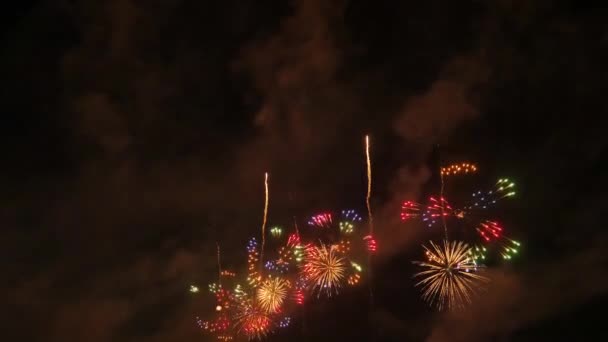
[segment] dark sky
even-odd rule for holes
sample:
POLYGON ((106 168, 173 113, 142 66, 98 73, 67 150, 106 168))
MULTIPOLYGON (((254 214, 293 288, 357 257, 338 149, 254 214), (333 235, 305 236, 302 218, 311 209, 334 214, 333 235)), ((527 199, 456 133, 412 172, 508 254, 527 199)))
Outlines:
POLYGON ((608 53, 607 11, 571 1, 424 1, 234 0, 214 1, 167 0, 47 1, 18 1, 3 9, 1 62, 2 88, 0 231, 0 287, 2 334, 9 341, 208 341, 194 323, 194 316, 213 303, 208 299, 194 300, 186 290, 190 283, 205 284, 215 279, 215 241, 222 245, 225 264, 237 270, 244 267, 246 239, 259 233, 263 200, 263 173, 270 171, 270 222, 287 225, 295 214, 300 220, 320 209, 364 208, 365 182, 363 135, 371 134, 374 169, 374 206, 380 249, 374 268, 375 306, 367 306, 367 288, 349 290, 336 300, 313 304, 290 330, 271 337, 268 341, 359 341, 374 336, 376 341, 537 341, 608 336, 603 327, 608 296, 608 235, 602 215, 608 212, 605 175, 608 164, 606 80, 608 53), (418 225, 398 222, 400 201, 436 191, 438 162, 475 160, 482 171, 474 183, 481 187, 504 175, 517 180, 519 195, 500 212, 507 228, 525 244, 520 258, 511 264, 489 267, 492 285, 466 314, 440 315, 427 308, 413 286, 411 261, 423 253, 419 245, 429 239, 418 225))

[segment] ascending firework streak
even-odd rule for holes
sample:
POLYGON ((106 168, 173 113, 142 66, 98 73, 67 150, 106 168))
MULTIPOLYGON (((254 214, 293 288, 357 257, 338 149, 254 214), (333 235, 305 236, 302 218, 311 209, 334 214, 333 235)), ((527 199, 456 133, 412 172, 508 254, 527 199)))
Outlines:
POLYGON ((431 248, 423 246, 428 261, 424 262, 416 261, 414 263, 427 269, 416 274, 415 277, 424 277, 415 285, 422 286, 423 299, 431 305, 435 306, 441 311, 445 309, 450 310, 462 308, 471 302, 473 296, 480 287, 480 283, 488 281, 488 278, 475 273, 481 268, 471 258, 471 250, 466 243, 454 241, 450 242, 444 239, 442 247, 430 242, 431 248))
POLYGON ((266 171, 265 175, 265 179, 264 183, 265 187, 265 201, 263 218, 262 229, 262 244, 260 254, 260 268, 263 269, 263 256, 265 244, 265 229, 267 220, 268 206, 269 201, 268 180, 268 174, 266 171))
POLYGON ((376 253, 377 246, 374 236, 373 217, 370 202, 371 197, 372 183, 372 172, 371 165, 370 150, 369 135, 365 135, 365 141, 366 145, 365 147, 366 155, 367 177, 367 185, 366 204, 368 212, 369 231, 369 235, 364 238, 367 247, 370 254, 368 256, 369 291, 370 295, 370 305, 373 306, 374 298, 373 293, 372 274, 372 259, 371 261, 372 253, 376 253))
POLYGON ((366 204, 368 212, 369 222, 369 235, 373 235, 374 231, 373 222, 373 217, 370 204, 372 179, 371 170, 370 148, 369 147, 369 137, 370 136, 366 135, 366 152, 367 174, 367 187, 366 204))
POLYGON ((221 286, 222 271, 221 266, 221 259, 220 248, 219 243, 216 242, 217 251, 217 255, 218 273, 218 282, 221 286))

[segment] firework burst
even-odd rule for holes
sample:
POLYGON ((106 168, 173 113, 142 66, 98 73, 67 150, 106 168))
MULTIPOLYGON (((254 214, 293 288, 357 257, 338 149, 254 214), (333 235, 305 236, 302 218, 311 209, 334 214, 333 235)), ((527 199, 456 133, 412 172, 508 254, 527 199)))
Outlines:
POLYGON ((435 306, 441 311, 446 309, 451 310, 462 308, 472 301, 472 297, 480 288, 481 283, 489 279, 476 273, 480 268, 471 256, 473 252, 467 244, 457 241, 444 241, 442 247, 430 242, 430 247, 424 246, 427 262, 413 262, 426 269, 416 274, 415 277, 423 277, 415 286, 422 286, 422 298, 431 305, 435 306))
POLYGON ((268 313, 275 313, 279 311, 287 295, 288 291, 291 286, 290 282, 284 279, 277 277, 270 278, 262 282, 260 286, 257 290, 257 299, 261 309, 268 313))
POLYGON ((318 291, 318 294, 325 292, 329 298, 341 287, 341 283, 345 278, 347 263, 345 259, 339 255, 335 246, 330 246, 322 245, 320 246, 310 246, 306 251, 306 261, 303 267, 303 273, 313 291, 318 291))
POLYGON ((323 214, 319 214, 312 216, 308 222, 309 225, 313 227, 322 228, 330 228, 333 223, 333 221, 331 213, 321 213, 323 214))
POLYGON ((272 317, 269 314, 253 301, 249 299, 243 299, 240 303, 234 316, 235 326, 239 332, 245 335, 250 339, 261 339, 269 333, 272 327, 273 323, 272 317))

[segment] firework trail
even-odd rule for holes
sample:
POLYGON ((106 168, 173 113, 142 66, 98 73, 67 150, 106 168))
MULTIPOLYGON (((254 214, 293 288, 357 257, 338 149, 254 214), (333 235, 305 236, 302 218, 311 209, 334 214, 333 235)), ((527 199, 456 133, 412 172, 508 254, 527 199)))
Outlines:
POLYGON ((367 134, 365 138, 366 146, 366 154, 367 176, 367 187, 366 204, 368 212, 369 224, 369 235, 373 235, 374 231, 373 222, 373 217, 370 203, 372 186, 372 172, 371 165, 370 150, 369 137, 367 134))
POLYGON ((268 180, 268 174, 266 171, 265 175, 265 179, 264 183, 265 187, 265 201, 263 217, 262 230, 262 245, 260 253, 260 267, 263 267, 263 256, 265 244, 265 229, 267 221, 268 206, 269 202, 268 180))

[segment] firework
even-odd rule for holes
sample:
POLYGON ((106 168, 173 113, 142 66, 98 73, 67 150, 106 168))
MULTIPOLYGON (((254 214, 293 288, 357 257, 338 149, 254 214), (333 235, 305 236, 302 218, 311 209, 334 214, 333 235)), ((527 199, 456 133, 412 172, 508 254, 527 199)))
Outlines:
MULTIPOLYGON (((401 219, 405 221, 414 218, 418 218, 429 227, 433 227, 444 219, 459 220, 464 222, 460 225, 466 229, 473 230, 484 245, 489 247, 495 244, 504 260, 509 260, 518 253, 520 243, 505 236, 503 226, 494 219, 489 219, 490 208, 495 205, 502 199, 514 196, 515 183, 506 178, 498 180, 493 189, 486 191, 478 190, 472 193, 472 199, 464 206, 452 207, 445 197, 430 197, 427 205, 423 208, 420 204, 410 201, 405 201, 402 206, 401 219)), ((487 252, 486 247, 476 246, 473 256, 474 261, 485 259, 487 252)))
POLYGON ((262 229, 262 245, 260 253, 260 261, 263 262, 263 256, 265 244, 265 229, 267 221, 268 208, 269 200, 268 179, 268 174, 266 171, 265 175, 265 179, 264 183, 265 189, 265 202, 263 214, 263 221, 261 231, 262 229))
POLYGON ((350 285, 355 285, 359 283, 360 279, 360 274, 362 271, 362 267, 358 264, 354 262, 351 262, 352 271, 353 271, 349 276, 346 282, 350 285))
POLYGON ((311 217, 311 218, 308 222, 309 225, 314 227, 321 228, 330 228, 333 222, 331 213, 323 213, 311 217))
POLYGON ((306 277, 302 275, 298 275, 295 284, 294 288, 293 299, 296 304, 300 305, 304 304, 305 296, 304 292, 307 286, 307 282, 306 277))
POLYGON ((261 276, 257 268, 257 264, 259 260, 258 244, 255 238, 249 240, 247 247, 248 257, 248 275, 247 280, 249 284, 253 287, 257 286, 261 280, 261 276))
POLYGON ((220 272, 220 276, 223 277, 235 277, 236 275, 237 274, 233 272, 228 270, 223 270, 220 272))
POLYGON ((475 228, 484 241, 489 242, 501 238, 503 229, 500 224, 494 221, 485 220, 485 221, 479 223, 479 225, 475 228))
POLYGON ((336 252, 341 254, 344 255, 348 254, 350 252, 351 248, 351 244, 350 240, 344 239, 343 239, 337 244, 333 246, 336 248, 336 252))
POLYGON ((411 201, 405 201, 402 205, 401 220, 406 221, 415 218, 420 218, 424 224, 425 224, 430 228, 436 225, 442 217, 453 216, 455 211, 444 197, 440 197, 436 198, 431 196, 426 207, 424 207, 418 203, 411 201))
POLYGON ((271 235, 276 238, 280 237, 282 234, 282 228, 276 226, 270 229, 270 231, 271 235))
POLYGON ((279 328, 285 328, 289 327, 289 326, 291 322, 291 318, 287 316, 288 317, 284 317, 278 324, 279 328))
POLYGON ((424 212, 422 206, 418 203, 411 201, 406 201, 402 203, 401 219, 404 221, 414 218, 416 218, 420 217, 423 212, 424 212))
POLYGON ((430 304, 436 306, 440 311, 445 309, 450 310, 461 308, 470 303, 474 294, 480 287, 480 283, 488 280, 487 278, 476 273, 480 268, 471 257, 471 250, 468 245, 462 242, 452 242, 444 241, 442 247, 430 242, 431 248, 424 246, 427 258, 427 262, 414 262, 427 270, 416 273, 415 277, 423 277, 415 286, 422 286, 422 298, 430 304))
POLYGON ((502 242, 500 248, 501 248, 501 252, 500 253, 505 260, 510 260, 513 256, 513 255, 518 253, 518 249, 521 245, 520 242, 508 238, 504 238, 504 242, 502 242))
POLYGON ((371 253, 375 253, 377 249, 377 245, 376 240, 370 235, 368 235, 363 238, 363 239, 365 242, 367 250, 371 253))
POLYGON ((274 313, 278 312, 286 297, 289 289, 291 285, 290 282, 281 278, 276 277, 274 278, 270 278, 261 283, 261 284, 257 291, 257 299, 261 308, 268 313, 274 313))
POLYGON ((471 211, 487 209, 495 204, 500 200, 506 198, 514 196, 517 193, 514 191, 515 183, 510 181, 506 179, 499 179, 496 184, 494 188, 488 191, 483 191, 479 190, 472 193, 472 197, 471 201, 464 209, 462 213, 463 217, 467 212, 467 211, 471 211))
POLYGON ((343 210, 342 213, 343 220, 339 223, 339 228, 341 233, 346 235, 351 234, 353 233, 355 225, 356 222, 360 222, 362 220, 360 216, 353 210, 349 210, 343 210))
POLYGON ((234 317, 236 327, 239 333, 242 333, 250 339, 261 339, 269 333, 273 325, 273 321, 271 316, 251 299, 245 299, 240 302, 234 317))
POLYGON ((450 176, 450 175, 467 174, 474 173, 477 171, 477 167, 473 164, 469 163, 460 163, 456 164, 453 164, 446 167, 442 167, 441 170, 441 175, 450 176))
POLYGON ((486 258, 487 250, 485 246, 481 245, 476 245, 469 249, 468 253, 471 260, 476 264, 483 262, 486 258))
POLYGON ((329 248, 325 245, 319 246, 310 246, 306 251, 306 261, 303 267, 303 273, 313 291, 318 291, 318 296, 323 291, 329 297, 341 287, 341 282, 344 280, 346 272, 346 260, 337 253, 335 246, 330 246, 329 248))
POLYGON ((370 203, 372 186, 372 174, 370 152, 369 136, 367 134, 365 138, 366 146, 366 154, 367 176, 367 187, 366 202, 366 206, 368 211, 369 227, 369 235, 373 234, 373 219, 371 207, 370 203))
POLYGON ((215 294, 216 300, 216 305, 215 309, 217 317, 211 321, 201 321, 197 316, 197 321, 200 327, 205 330, 216 335, 217 339, 227 341, 232 339, 232 335, 230 331, 231 323, 230 314, 231 304, 233 300, 232 294, 227 290, 222 288, 221 285, 213 284, 209 286, 211 292, 215 294))

